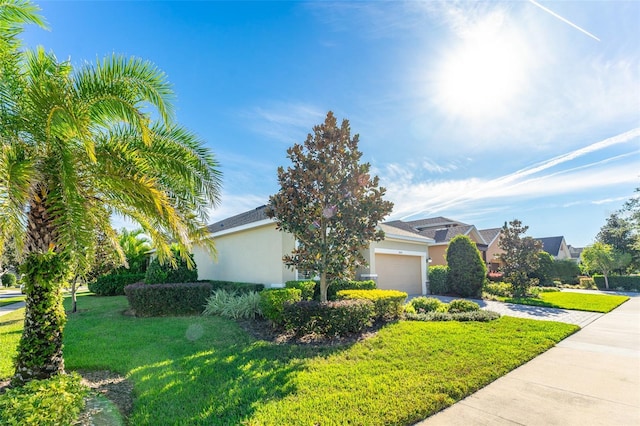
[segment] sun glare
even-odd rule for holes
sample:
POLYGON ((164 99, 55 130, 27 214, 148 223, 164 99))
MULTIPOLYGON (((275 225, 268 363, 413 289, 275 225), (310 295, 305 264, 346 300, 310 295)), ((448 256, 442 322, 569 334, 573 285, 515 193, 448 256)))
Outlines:
POLYGON ((527 61, 527 49, 521 38, 515 29, 506 27, 500 17, 490 16, 483 21, 467 28, 457 45, 446 51, 441 59, 441 65, 436 74, 436 99, 439 106, 448 114, 468 118, 485 118, 499 116, 508 111, 522 89, 525 83, 528 66, 527 61))

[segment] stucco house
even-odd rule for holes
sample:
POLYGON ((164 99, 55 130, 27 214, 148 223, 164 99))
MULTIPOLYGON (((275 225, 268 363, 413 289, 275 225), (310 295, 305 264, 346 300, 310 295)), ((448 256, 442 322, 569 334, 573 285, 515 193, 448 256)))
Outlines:
POLYGON ((571 259, 572 255, 570 250, 563 236, 555 236, 553 237, 535 238, 535 240, 539 241, 543 244, 542 250, 546 252, 552 256, 557 260, 567 259, 571 259))
MULTIPOLYGON (((276 230, 275 221, 266 216, 264 205, 255 209, 217 222, 208 227, 216 240, 217 259, 212 259, 204 250, 197 247, 194 250, 194 257, 198 267, 199 279, 223 280, 262 283, 271 286, 281 286, 287 281, 302 278, 295 269, 289 268, 282 262, 283 255, 290 253, 295 247, 294 235, 276 230)), ((362 252, 369 265, 357 271, 357 279, 376 279, 378 288, 400 290, 412 295, 428 293, 428 262, 430 245, 434 243, 434 239, 383 223, 379 227, 385 232, 385 240, 378 242, 373 242, 362 252)))

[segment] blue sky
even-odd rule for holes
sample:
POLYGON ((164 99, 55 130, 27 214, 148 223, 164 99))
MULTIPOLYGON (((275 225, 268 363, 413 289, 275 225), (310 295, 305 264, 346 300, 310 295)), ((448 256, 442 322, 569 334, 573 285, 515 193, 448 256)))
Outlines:
POLYGON ((382 2, 315 2, 39 1, 50 31, 30 27, 24 36, 27 46, 41 45, 77 65, 115 53, 149 59, 166 72, 176 91, 177 120, 197 133, 216 154, 225 177, 221 205, 211 213, 211 222, 264 204, 277 189, 276 167, 289 165, 285 150, 294 143, 302 143, 314 125, 322 122, 328 110, 351 122, 352 133, 360 133, 360 147, 396 207, 390 219, 415 219, 441 215, 485 228, 496 227, 517 217, 530 227, 529 235, 536 237, 564 235, 569 245, 582 246, 590 244, 609 214, 620 208, 640 183, 640 1, 382 2))

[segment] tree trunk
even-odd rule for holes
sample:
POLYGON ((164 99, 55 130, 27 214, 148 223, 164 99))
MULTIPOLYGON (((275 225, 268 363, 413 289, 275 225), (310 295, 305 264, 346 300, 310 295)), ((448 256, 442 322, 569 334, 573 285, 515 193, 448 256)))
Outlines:
POLYGON ((605 287, 608 291, 609 287, 608 280, 608 276, 607 274, 603 274, 605 282, 605 287))
POLYGON ((320 275, 320 302, 327 302, 327 291, 328 287, 327 280, 327 276, 326 272, 322 271, 320 275))
POLYGON ((64 363, 62 351, 63 343, 63 330, 66 318, 62 302, 62 283, 67 271, 67 266, 62 255, 56 252, 56 240, 57 234, 53 220, 49 213, 47 199, 48 191, 45 185, 40 185, 35 191, 29 208, 25 249, 27 255, 22 266, 24 273, 23 279, 26 292, 26 307, 23 333, 18 346, 15 372, 11 385, 19 386, 33 379, 45 379, 64 372, 64 363))

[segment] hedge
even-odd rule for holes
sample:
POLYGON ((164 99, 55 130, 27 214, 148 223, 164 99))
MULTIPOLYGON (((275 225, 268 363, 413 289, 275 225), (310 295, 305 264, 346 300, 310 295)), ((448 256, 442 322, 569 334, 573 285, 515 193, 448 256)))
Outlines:
POLYGON ((181 283, 148 285, 143 283, 139 283, 126 286, 124 290, 130 306, 135 312, 136 316, 144 317, 159 316, 192 315, 202 313, 207 302, 207 298, 211 295, 212 287, 210 283, 202 282, 196 283, 181 283))
POLYGON ((403 314, 403 304, 407 297, 407 293, 395 290, 375 290, 342 290, 337 293, 337 298, 346 300, 361 299, 369 300, 374 303, 375 313, 375 319, 386 321, 397 319, 403 314))
MULTIPOLYGON (((187 268, 187 263, 174 249, 173 254, 176 265, 174 269, 168 261, 161 265, 158 257, 154 258, 147 269, 145 277, 145 284, 152 284, 179 283, 192 283, 198 281, 198 276, 197 265, 192 269, 187 268)), ((193 254, 189 255, 195 266, 195 261, 193 261, 193 254)))
POLYGON ((269 289, 265 290, 260 293, 260 306, 263 316, 278 325, 284 325, 284 320, 283 313, 285 303, 293 303, 301 301, 301 290, 292 288, 286 288, 284 289, 269 289))
POLYGON ((450 289, 447 284, 448 268, 446 265, 436 265, 428 268, 429 286, 429 293, 436 295, 445 295, 451 293, 450 289))
POLYGON ((291 281, 287 281, 285 284, 285 288, 295 288, 301 290, 301 294, 302 300, 312 300, 314 296, 315 289, 317 285, 316 281, 308 280, 295 280, 291 281))
MULTIPOLYGON (((609 286, 609 290, 617 290, 622 289, 628 291, 640 291, 640 276, 609 276, 608 279, 609 286)), ((604 276, 602 275, 594 275, 593 278, 598 289, 602 290, 606 290, 604 276)))
POLYGON ((288 303, 284 304, 283 316, 285 328, 294 331, 296 335, 314 334, 331 337, 336 336, 341 336, 352 333, 359 333, 371 324, 371 320, 374 315, 374 304, 371 300, 360 299, 356 300, 347 300, 331 301, 323 303, 316 301, 302 301, 295 303, 288 303))
POLYGON ((101 276, 95 281, 88 284, 89 290, 99 296, 108 296, 125 295, 124 288, 128 285, 143 281, 145 277, 144 273, 139 274, 109 274, 101 276))
POLYGON ((231 292, 242 293, 261 292, 265 288, 264 284, 239 282, 219 280, 211 280, 202 282, 209 282, 212 286, 212 290, 223 290, 231 292))
POLYGON ((418 321, 469 321, 488 322, 499 318, 500 314, 496 312, 487 310, 480 310, 476 311, 452 313, 446 312, 433 312, 414 314, 416 313, 408 313, 404 316, 407 320, 418 321))
MULTIPOLYGON (((353 280, 336 280, 331 283, 328 288, 327 292, 327 296, 328 300, 338 300, 337 292, 344 290, 371 290, 376 289, 376 282, 372 280, 359 281, 353 280)), ((320 300, 320 286, 318 282, 314 289, 314 300, 320 300)))

